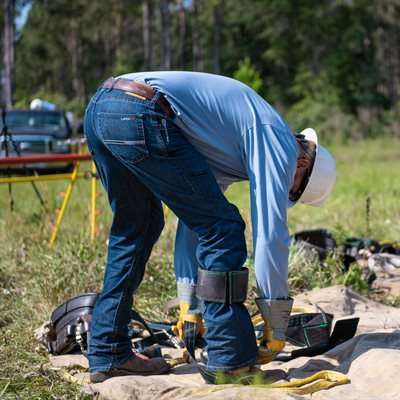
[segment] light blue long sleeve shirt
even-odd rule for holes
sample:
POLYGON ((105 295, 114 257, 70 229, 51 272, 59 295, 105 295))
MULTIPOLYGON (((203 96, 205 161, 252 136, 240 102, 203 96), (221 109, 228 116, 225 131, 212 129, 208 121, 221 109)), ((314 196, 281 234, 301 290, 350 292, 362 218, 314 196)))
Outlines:
MULTIPOLYGON (((298 149, 291 131, 279 113, 254 91, 243 83, 227 77, 197 72, 145 72, 123 75, 124 78, 141 81, 160 91, 171 105, 175 114, 174 121, 191 144, 203 155, 210 166, 222 190, 236 181, 249 180, 254 253, 254 264, 259 296, 266 299, 286 298, 288 294, 288 255, 289 235, 286 218, 287 208, 293 205, 288 196, 294 179, 297 163, 298 149)), ((179 224, 174 258, 185 267, 191 266, 193 271, 197 271, 197 261, 194 253, 196 236, 189 232, 183 224, 179 224)))

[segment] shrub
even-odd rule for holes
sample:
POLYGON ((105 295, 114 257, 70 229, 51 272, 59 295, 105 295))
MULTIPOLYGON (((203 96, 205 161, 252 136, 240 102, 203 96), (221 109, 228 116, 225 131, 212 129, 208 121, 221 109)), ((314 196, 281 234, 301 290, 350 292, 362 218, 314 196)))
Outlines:
POLYGON ((239 67, 234 73, 234 78, 244 83, 251 88, 257 92, 259 92, 263 86, 263 82, 258 71, 251 65, 250 58, 246 56, 246 58, 239 62, 239 67))

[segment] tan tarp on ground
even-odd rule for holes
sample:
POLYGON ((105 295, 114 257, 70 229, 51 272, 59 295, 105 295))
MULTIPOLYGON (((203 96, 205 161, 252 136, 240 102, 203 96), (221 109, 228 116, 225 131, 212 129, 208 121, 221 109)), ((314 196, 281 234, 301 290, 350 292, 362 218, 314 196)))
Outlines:
MULTIPOLYGON (((134 376, 115 378, 99 384, 86 385, 84 392, 99 395, 100 399, 113 400, 165 400, 186 399, 195 400, 264 399, 279 400, 283 399, 350 400, 367 400, 400 399, 400 329, 400 309, 385 306, 364 298, 341 286, 337 286, 302 294, 296 297, 295 305, 320 307, 326 312, 334 313, 336 319, 348 316, 360 316, 359 330, 356 337, 324 354, 313 358, 303 357, 284 363, 274 362, 263 367, 267 372, 268 376, 286 381, 305 378, 322 370, 330 370, 342 372, 352 381, 348 384, 317 392, 311 395, 301 396, 252 387, 235 387, 206 385, 193 364, 182 365, 174 368, 170 374, 165 376, 144 377, 134 376), (209 392, 211 388, 218 391, 209 392)), ((78 358, 69 359, 60 357, 53 357, 53 365, 79 362, 78 358)))

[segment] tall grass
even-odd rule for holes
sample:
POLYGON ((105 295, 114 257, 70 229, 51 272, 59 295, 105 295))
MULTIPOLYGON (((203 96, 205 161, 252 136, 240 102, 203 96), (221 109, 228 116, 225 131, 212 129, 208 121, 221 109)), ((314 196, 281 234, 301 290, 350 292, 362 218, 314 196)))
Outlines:
MULTIPOLYGON (((84 292, 101 290, 107 247, 108 228, 111 218, 105 193, 100 189, 98 226, 99 230, 96 242, 92 243, 89 238, 90 202, 90 183, 82 179, 76 185, 54 249, 49 247, 52 226, 56 219, 56 213, 43 210, 30 184, 15 184, 12 188, 15 201, 13 213, 9 210, 7 185, 0 185, 0 398, 59 399, 85 398, 77 388, 61 381, 55 373, 41 367, 47 360, 46 351, 36 345, 32 331, 46 320, 54 308, 68 298, 84 292)), ((299 205, 289 210, 288 220, 291 233, 302 230, 320 227, 333 229, 343 235, 369 237, 378 240, 398 240, 400 236, 399 176, 400 164, 400 139, 382 138, 374 141, 351 142, 347 144, 332 144, 330 148, 337 160, 338 178, 333 194, 322 208, 313 208, 299 205), (366 206, 369 201, 368 213, 366 206)), ((173 269, 173 240, 176 223, 175 217, 169 213, 165 230, 155 247, 142 284, 135 298, 136 307, 150 320, 176 319, 176 312, 162 315, 162 303, 176 294, 173 269)), ((338 282, 357 283, 353 270, 347 278, 341 275, 341 255, 331 255, 322 266, 315 258, 305 258, 299 248, 292 248, 290 260, 290 285, 292 293, 316 287, 327 286, 338 282)), ((250 212, 246 182, 231 186, 227 193, 228 198, 239 207, 248 226, 246 235, 249 255, 248 264, 252 263, 250 212)), ((59 193, 66 190, 67 182, 39 182, 38 186, 51 211, 61 206, 62 198, 59 193)), ((250 310, 254 312, 255 280, 252 271, 248 303, 250 310)))
MULTIPOLYGON (((321 142, 332 152, 337 164, 337 180, 332 194, 322 207, 312 207, 301 205, 297 205, 288 211, 288 224, 291 232, 320 227, 332 227, 339 226, 350 235, 372 237, 378 240, 398 240, 400 236, 400 208, 399 204, 400 192, 400 139, 388 137, 373 140, 353 141, 346 143, 331 143, 321 142), (369 229, 366 220, 366 201, 370 198, 369 229)), ((227 196, 235 202, 245 213, 249 210, 247 183, 241 183, 228 189, 227 196)))

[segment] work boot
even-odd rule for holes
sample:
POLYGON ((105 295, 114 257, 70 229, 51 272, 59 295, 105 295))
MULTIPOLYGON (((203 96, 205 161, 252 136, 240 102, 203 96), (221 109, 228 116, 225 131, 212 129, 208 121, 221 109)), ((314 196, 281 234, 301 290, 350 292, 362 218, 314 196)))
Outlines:
POLYGON ((90 373, 90 379, 92 383, 97 383, 102 382, 110 378, 122 376, 133 375, 139 375, 143 376, 154 375, 159 375, 164 374, 170 370, 171 366, 164 359, 160 357, 152 358, 147 360, 138 357, 134 357, 123 364, 108 371, 99 371, 90 373))

